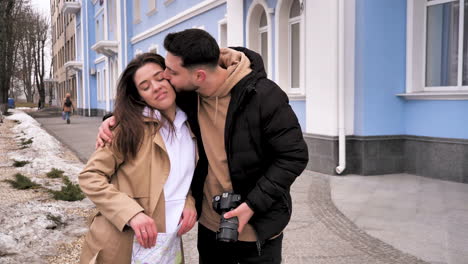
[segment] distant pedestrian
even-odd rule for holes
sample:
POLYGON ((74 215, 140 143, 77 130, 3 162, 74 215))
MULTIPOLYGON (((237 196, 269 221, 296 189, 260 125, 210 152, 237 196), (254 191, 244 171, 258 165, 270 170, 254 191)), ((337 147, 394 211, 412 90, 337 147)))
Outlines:
POLYGON ((70 93, 67 93, 62 105, 63 109, 63 118, 66 120, 67 124, 70 124, 70 116, 75 109, 73 102, 72 102, 70 93))

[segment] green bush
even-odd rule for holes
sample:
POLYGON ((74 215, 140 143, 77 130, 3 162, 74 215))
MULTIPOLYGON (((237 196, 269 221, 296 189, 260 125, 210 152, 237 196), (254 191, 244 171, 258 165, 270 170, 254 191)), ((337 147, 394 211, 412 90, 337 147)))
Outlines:
POLYGON ((63 177, 63 175, 64 171, 54 168, 52 168, 51 171, 46 174, 48 178, 59 178, 63 177))
POLYGON ((49 190, 52 194, 54 198, 54 199, 58 200, 71 201, 75 201, 84 199, 85 197, 78 184, 73 184, 66 175, 62 177, 64 184, 65 182, 65 186, 62 187, 60 191, 49 190))
POLYGON ((25 166, 25 165, 30 163, 30 161, 22 161, 14 160, 13 166, 16 167, 21 167, 25 166))
POLYGON ((25 189, 36 188, 40 187, 40 185, 33 182, 27 177, 19 173, 18 173, 13 176, 15 176, 15 180, 8 180, 10 179, 4 180, 9 183, 10 183, 12 187, 18 189, 23 190, 25 189))
POLYGON ((23 138, 21 138, 21 145, 25 146, 28 145, 32 144, 33 143, 32 138, 30 138, 26 140, 23 138))

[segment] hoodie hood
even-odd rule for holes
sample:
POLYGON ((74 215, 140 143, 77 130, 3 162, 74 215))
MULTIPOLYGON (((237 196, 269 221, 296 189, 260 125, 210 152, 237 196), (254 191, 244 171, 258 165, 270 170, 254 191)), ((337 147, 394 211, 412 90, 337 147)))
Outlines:
POLYGON ((261 55, 256 52, 251 50, 244 47, 230 47, 229 49, 241 52, 249 59, 250 63, 250 67, 255 74, 256 78, 266 78, 267 76, 264 65, 264 62, 261 56, 261 55))
POLYGON ((244 53, 228 48, 221 48, 220 51, 219 65, 227 70, 227 77, 225 81, 222 86, 217 89, 215 93, 208 97, 213 98, 217 97, 221 98, 227 96, 232 88, 241 80, 246 76, 252 71, 250 67, 250 61, 244 53))

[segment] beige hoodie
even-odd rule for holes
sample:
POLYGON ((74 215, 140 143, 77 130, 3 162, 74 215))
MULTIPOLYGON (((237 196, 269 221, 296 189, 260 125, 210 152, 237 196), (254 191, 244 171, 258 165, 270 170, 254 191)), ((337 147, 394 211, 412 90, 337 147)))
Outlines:
MULTIPOLYGON (((220 65, 228 70, 228 77, 221 87, 212 95, 208 97, 199 96, 199 111, 198 116, 204 148, 209 162, 208 171, 204 186, 204 197, 202 207, 202 214, 199 221, 203 225, 214 232, 218 231, 220 220, 220 215, 215 212, 212 207, 212 196, 219 195, 224 192, 232 192, 232 186, 228 168, 227 157, 225 149, 224 136, 226 117, 231 96, 230 91, 241 79, 251 72, 250 65, 250 61, 244 53, 236 51, 232 49, 221 49, 220 60, 220 65)), ((256 241, 256 237, 255 232, 251 225, 247 225, 239 236, 239 241, 256 241)))

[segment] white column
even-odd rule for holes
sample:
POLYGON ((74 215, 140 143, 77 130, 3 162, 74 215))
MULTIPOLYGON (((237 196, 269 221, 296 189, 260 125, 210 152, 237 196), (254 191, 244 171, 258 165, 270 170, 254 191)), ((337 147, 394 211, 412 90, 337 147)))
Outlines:
MULTIPOLYGON (((338 93, 339 63, 338 42, 339 38, 338 15, 338 0, 318 0, 305 2, 306 22, 306 81, 306 109, 307 113, 306 118, 306 132, 316 134, 331 136, 338 136, 338 93)), ((344 36, 345 40, 344 63, 344 82, 345 88, 346 130, 347 134, 353 134, 354 110, 354 11, 355 0, 345 0, 345 23, 344 36)))
POLYGON ((226 1, 227 11, 227 46, 244 46, 244 37, 243 32, 244 28, 243 13, 243 1, 239 0, 230 1, 226 1))
POLYGON ((305 2, 307 27, 306 36, 306 61, 307 65, 306 82, 306 112, 307 110, 306 132, 316 134, 333 136, 337 136, 337 107, 338 65, 338 4, 337 0, 319 0, 305 2))

